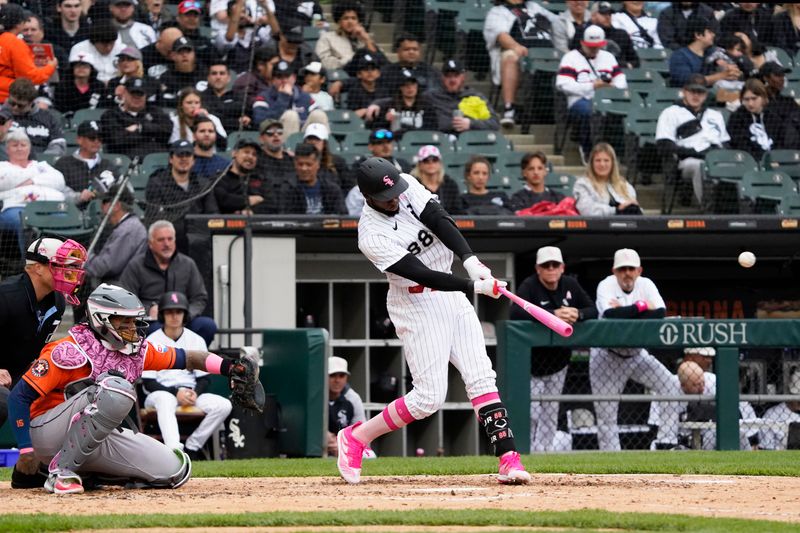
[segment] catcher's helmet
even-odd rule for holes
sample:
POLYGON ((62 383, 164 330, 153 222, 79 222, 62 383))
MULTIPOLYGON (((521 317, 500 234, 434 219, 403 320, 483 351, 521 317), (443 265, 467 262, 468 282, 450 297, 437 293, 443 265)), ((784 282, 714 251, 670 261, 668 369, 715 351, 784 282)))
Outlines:
POLYGON ((370 157, 364 161, 358 166, 357 177, 357 182, 362 195, 372 198, 379 201, 386 201, 394 199, 402 193, 408 188, 408 184, 394 165, 386 159, 377 157, 370 157))
POLYGON ((147 324, 144 320, 145 316, 145 309, 138 297, 129 291, 119 286, 103 283, 92 292, 86 302, 89 325, 108 347, 126 354, 133 355, 137 354, 146 335, 147 324), (109 319, 114 316, 121 317, 132 317, 136 318, 135 330, 117 330, 109 319))
POLYGON ((158 308, 158 320, 163 323, 164 319, 163 311, 171 309, 179 309, 184 311, 183 321, 185 325, 188 320, 189 308, 188 298, 183 293, 175 291, 171 291, 164 294, 159 301, 158 308))

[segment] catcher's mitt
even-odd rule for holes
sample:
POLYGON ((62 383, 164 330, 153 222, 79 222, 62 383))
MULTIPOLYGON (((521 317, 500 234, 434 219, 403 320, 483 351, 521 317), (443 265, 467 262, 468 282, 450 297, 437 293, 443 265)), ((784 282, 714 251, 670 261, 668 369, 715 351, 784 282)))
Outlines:
POLYGON ((232 391, 230 399, 233 404, 261 413, 263 410, 265 402, 265 391, 259 379, 259 369, 256 357, 251 354, 244 354, 231 365, 229 381, 231 391, 232 391))

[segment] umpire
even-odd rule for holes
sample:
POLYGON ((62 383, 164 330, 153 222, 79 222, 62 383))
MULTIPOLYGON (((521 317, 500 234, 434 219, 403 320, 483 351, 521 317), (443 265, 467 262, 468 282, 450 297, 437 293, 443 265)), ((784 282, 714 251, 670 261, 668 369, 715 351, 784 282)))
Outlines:
POLYGON ((8 415, 7 402, 10 391, 40 352, 60 323, 66 304, 65 297, 73 303, 73 295, 83 278, 83 264, 86 258, 86 250, 75 241, 59 238, 41 237, 29 246, 26 253, 26 263, 23 273, 7 278, 0 283, 0 335, 4 340, 5 346, 0 362, 0 425, 4 424, 8 415))
MULTIPOLYGON (((560 248, 547 246, 539 249, 536 255, 536 274, 530 276, 523 281, 517 292, 520 297, 540 306, 570 324, 587 319, 597 318, 598 313, 594 302, 574 278, 563 275, 565 266, 560 248)), ((531 396, 561 394, 564 384, 571 355, 571 349, 557 347, 547 348, 543 347, 531 349, 531 396)), ((555 402, 543 402, 532 400, 530 413, 531 419, 531 451, 554 451, 554 440, 557 428, 559 404, 555 402)), ((531 320, 530 315, 517 305, 511 305, 510 320, 531 320)))

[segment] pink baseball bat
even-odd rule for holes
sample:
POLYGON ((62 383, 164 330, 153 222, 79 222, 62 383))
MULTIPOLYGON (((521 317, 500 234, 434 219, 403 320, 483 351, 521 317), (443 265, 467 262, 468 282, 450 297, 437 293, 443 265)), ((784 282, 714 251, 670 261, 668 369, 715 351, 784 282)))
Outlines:
POLYGON ((496 286, 496 290, 511 300, 538 321, 547 327, 563 337, 568 337, 572 335, 573 331, 573 327, 568 323, 542 308, 522 298, 502 287, 496 286))

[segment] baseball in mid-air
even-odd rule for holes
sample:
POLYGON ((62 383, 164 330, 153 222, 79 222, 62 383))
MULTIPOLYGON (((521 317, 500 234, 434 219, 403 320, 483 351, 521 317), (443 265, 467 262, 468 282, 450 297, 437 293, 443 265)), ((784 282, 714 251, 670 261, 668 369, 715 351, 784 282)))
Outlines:
POLYGON ((740 253, 738 257, 738 261, 741 266, 745 268, 750 268, 754 265, 756 261, 756 257, 753 253, 748 251, 743 251, 745 252, 740 253))

